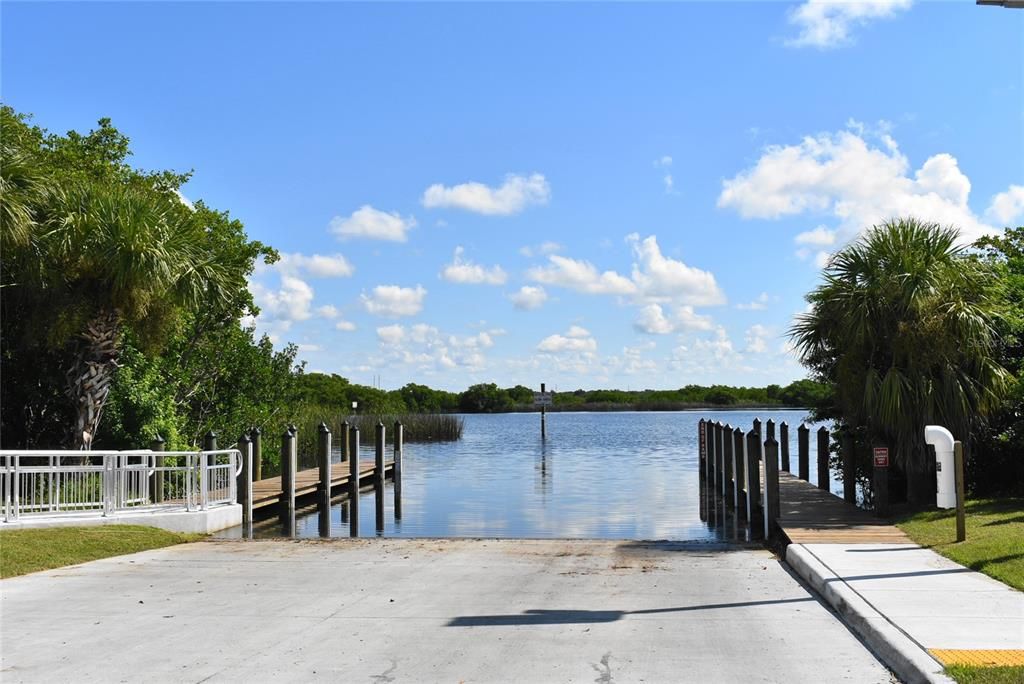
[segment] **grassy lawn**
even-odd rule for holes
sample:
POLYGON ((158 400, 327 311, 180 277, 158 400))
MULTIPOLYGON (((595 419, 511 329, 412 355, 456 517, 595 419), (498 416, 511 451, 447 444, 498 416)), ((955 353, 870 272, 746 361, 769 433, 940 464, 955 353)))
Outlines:
POLYGON ((1024 666, 997 667, 952 666, 945 669, 946 673, 960 684, 1019 684, 1024 681, 1024 666))
MULTIPOLYGON (((955 510, 928 511, 906 516, 896 521, 897 526, 918 544, 931 548, 942 555, 970 568, 984 573, 1019 590, 1024 591, 1024 499, 994 499, 968 500, 966 507, 966 524, 967 540, 956 544, 955 510)), ((987 682, 1005 680, 972 679, 967 681, 987 682)))
POLYGON ((0 531, 0 577, 10 577, 43 570, 72 565, 108 557, 137 552, 202 539, 205 535, 176 533, 150 527, 129 525, 105 525, 107 526, 51 528, 0 531))

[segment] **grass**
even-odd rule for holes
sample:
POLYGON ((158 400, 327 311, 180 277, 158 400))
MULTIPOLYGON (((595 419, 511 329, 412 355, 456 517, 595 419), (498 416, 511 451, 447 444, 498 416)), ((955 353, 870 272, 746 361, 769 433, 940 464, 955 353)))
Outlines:
POLYGON ((968 500, 966 507, 966 541, 956 544, 955 510, 932 510, 905 516, 895 522, 915 543, 931 548, 942 555, 961 564, 990 576, 1018 590, 1024 591, 1024 499, 1015 498, 968 500))
POLYGON ((1019 684, 1024 681, 1024 666, 990 667, 962 666, 951 666, 946 668, 946 673, 960 684, 1019 684))
POLYGON ((0 577, 4 578, 81 563, 94 560, 168 546, 202 539, 205 535, 175 533, 151 527, 130 525, 106 525, 90 527, 65 527, 0 531, 0 577))

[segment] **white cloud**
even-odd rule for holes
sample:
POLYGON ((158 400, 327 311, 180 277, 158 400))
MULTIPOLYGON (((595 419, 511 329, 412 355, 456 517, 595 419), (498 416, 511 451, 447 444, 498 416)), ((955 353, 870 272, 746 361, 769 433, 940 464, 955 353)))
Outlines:
POLYGON ((444 334, 437 327, 422 323, 407 327, 397 324, 377 328, 376 333, 385 357, 377 360, 376 366, 387 365, 393 367, 397 365, 406 365, 427 373, 457 369, 482 370, 487 362, 482 352, 494 346, 493 336, 503 331, 484 331, 468 336, 444 334))
MULTIPOLYGON (((924 220, 958 227, 965 241, 970 242, 995 230, 981 221, 967 205, 971 183, 950 154, 933 154, 911 177, 909 160, 900 151, 894 139, 883 130, 877 136, 882 145, 872 145, 866 137, 847 130, 805 137, 798 145, 769 146, 753 167, 724 182, 717 206, 735 209, 742 217, 770 219, 803 214, 830 215, 837 220, 835 243, 851 238, 864 229, 894 217, 912 216, 924 220)), ((805 244, 826 239, 828 229, 819 228, 802 235, 805 244)))
POLYGON ((322 351, 323 347, 317 344, 300 343, 296 345, 299 352, 317 352, 322 351))
POLYGON ((519 249, 519 253, 526 257, 532 257, 535 255, 548 255, 562 250, 563 246, 556 242, 550 241, 546 241, 536 246, 524 246, 519 249))
POLYGON ((506 283, 507 275, 501 267, 496 265, 489 268, 476 264, 463 258, 464 251, 463 247, 459 246, 455 249, 452 263, 445 265, 439 277, 447 281, 460 284, 479 284, 500 285, 506 283))
POLYGON ((700 315, 695 312, 692 306, 686 305, 679 306, 667 316, 661 305, 652 303, 641 308, 639 316, 634 322, 634 328, 639 332, 662 335, 684 330, 711 330, 713 326, 712 319, 708 316, 700 315))
POLYGON ((334 326, 336 330, 347 332, 350 332, 356 330, 356 325, 349 321, 341 320, 336 322, 334 326))
POLYGON ((537 347, 538 351, 556 354, 569 352, 576 353, 594 353, 597 348, 597 343, 587 330, 577 326, 571 326, 569 330, 565 335, 555 334, 547 337, 540 342, 537 347))
POLYGON ((406 233, 417 225, 416 219, 412 215, 402 219, 399 213, 395 212, 390 213, 376 209, 369 205, 364 205, 347 217, 336 216, 331 220, 329 228, 334 234, 343 239, 352 238, 363 238, 400 242, 404 242, 408 239, 406 233))
POLYGON ((522 310, 531 310, 539 308, 547 301, 548 297, 547 293, 542 286, 522 286, 518 292, 512 294, 508 297, 516 308, 522 310))
POLYGON ((750 353, 764 353, 768 348, 768 339, 771 334, 770 329, 760 324, 755 324, 747 329, 745 335, 746 351, 750 353))
POLYGON ((673 163, 673 158, 668 155, 664 155, 654 161, 654 167, 671 167, 673 163))
POLYGON ((405 330, 402 325, 396 324, 392 325, 379 327, 376 330, 378 338, 383 344, 390 345, 396 345, 404 339, 405 335, 405 330))
POLYGON ((326 319, 332 319, 337 318, 340 314, 339 310, 334 305, 324 305, 317 308, 316 311, 317 315, 326 319))
POLYGON ((508 174, 501 186, 493 188, 478 182, 470 182, 448 187, 441 184, 434 184, 427 188, 422 197, 421 202, 425 208, 455 208, 486 215, 509 215, 519 213, 529 205, 546 204, 550 198, 550 188, 543 174, 535 173, 528 176, 512 174, 508 174))
POLYGON ((794 238, 794 242, 799 245, 806 245, 818 247, 827 247, 835 244, 837 237, 836 231, 828 229, 825 225, 821 225, 812 230, 800 233, 794 238))
POLYGON ((992 199, 986 214, 999 224, 1007 226, 1014 222, 1019 222, 1024 216, 1024 185, 1011 185, 1007 191, 996 194, 992 199))
POLYGON ((279 261, 270 267, 286 273, 297 273, 301 272, 316 277, 349 277, 354 273, 354 269, 344 256, 340 254, 326 255, 315 254, 309 255, 298 253, 281 253, 279 261))
POLYGON ((412 316, 417 314, 422 310, 423 302, 427 292, 422 286, 418 285, 414 288, 407 288, 394 285, 384 285, 373 288, 371 295, 361 294, 361 299, 366 310, 371 314, 384 317, 393 318, 412 316))
POLYGON ((887 18, 911 6, 913 0, 808 0, 790 12, 789 22, 799 27, 799 35, 785 43, 793 47, 833 48, 851 44, 853 40, 851 33, 853 28, 864 25, 878 19, 887 18))
POLYGON ((624 295, 637 293, 636 285, 627 278, 613 271, 598 272, 595 266, 589 262, 552 254, 548 257, 550 265, 546 267, 535 267, 528 270, 527 277, 540 283, 559 286, 588 294, 601 294, 624 295))
POLYGON ((645 298, 664 301, 672 300, 691 305, 705 306, 723 304, 725 297, 711 273, 687 265, 681 261, 672 259, 663 255, 657 242, 656 236, 652 235, 641 240, 637 234, 632 234, 626 238, 633 246, 634 255, 636 259, 632 271, 632 280, 645 298))
POLYGON ((736 305, 736 308, 742 310, 764 310, 767 306, 769 300, 769 296, 767 292, 762 292, 756 299, 748 303, 740 303, 736 305))
POLYGON ((674 185, 674 180, 672 174, 665 174, 663 177, 663 182, 666 194, 675 194, 674 185))
MULTIPOLYGON (((280 289, 273 290, 258 282, 250 281, 249 288, 256 304, 260 309, 259 321, 276 321, 289 323, 308 319, 312 316, 311 306, 314 295, 314 289, 298 277, 282 275, 280 289)), ((284 325, 281 332, 286 331, 289 325, 284 325)))

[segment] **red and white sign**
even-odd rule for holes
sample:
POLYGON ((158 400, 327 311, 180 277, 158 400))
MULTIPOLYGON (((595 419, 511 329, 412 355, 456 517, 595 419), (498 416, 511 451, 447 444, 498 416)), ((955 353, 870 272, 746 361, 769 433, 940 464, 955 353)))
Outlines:
POLYGON ((873 448, 873 457, 874 467, 881 468, 889 468, 889 452, 888 448, 882 447, 873 448))

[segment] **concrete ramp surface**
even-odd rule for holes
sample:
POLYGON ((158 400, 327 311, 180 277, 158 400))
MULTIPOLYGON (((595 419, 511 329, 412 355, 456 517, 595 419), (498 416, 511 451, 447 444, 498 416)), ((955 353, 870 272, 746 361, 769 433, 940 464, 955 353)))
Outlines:
POLYGON ((382 540, 202 542, 99 561, 0 582, 2 597, 2 678, 4 682, 115 681, 180 682, 664 682, 891 682, 891 674, 842 623, 765 549, 721 545, 616 541, 382 540))

